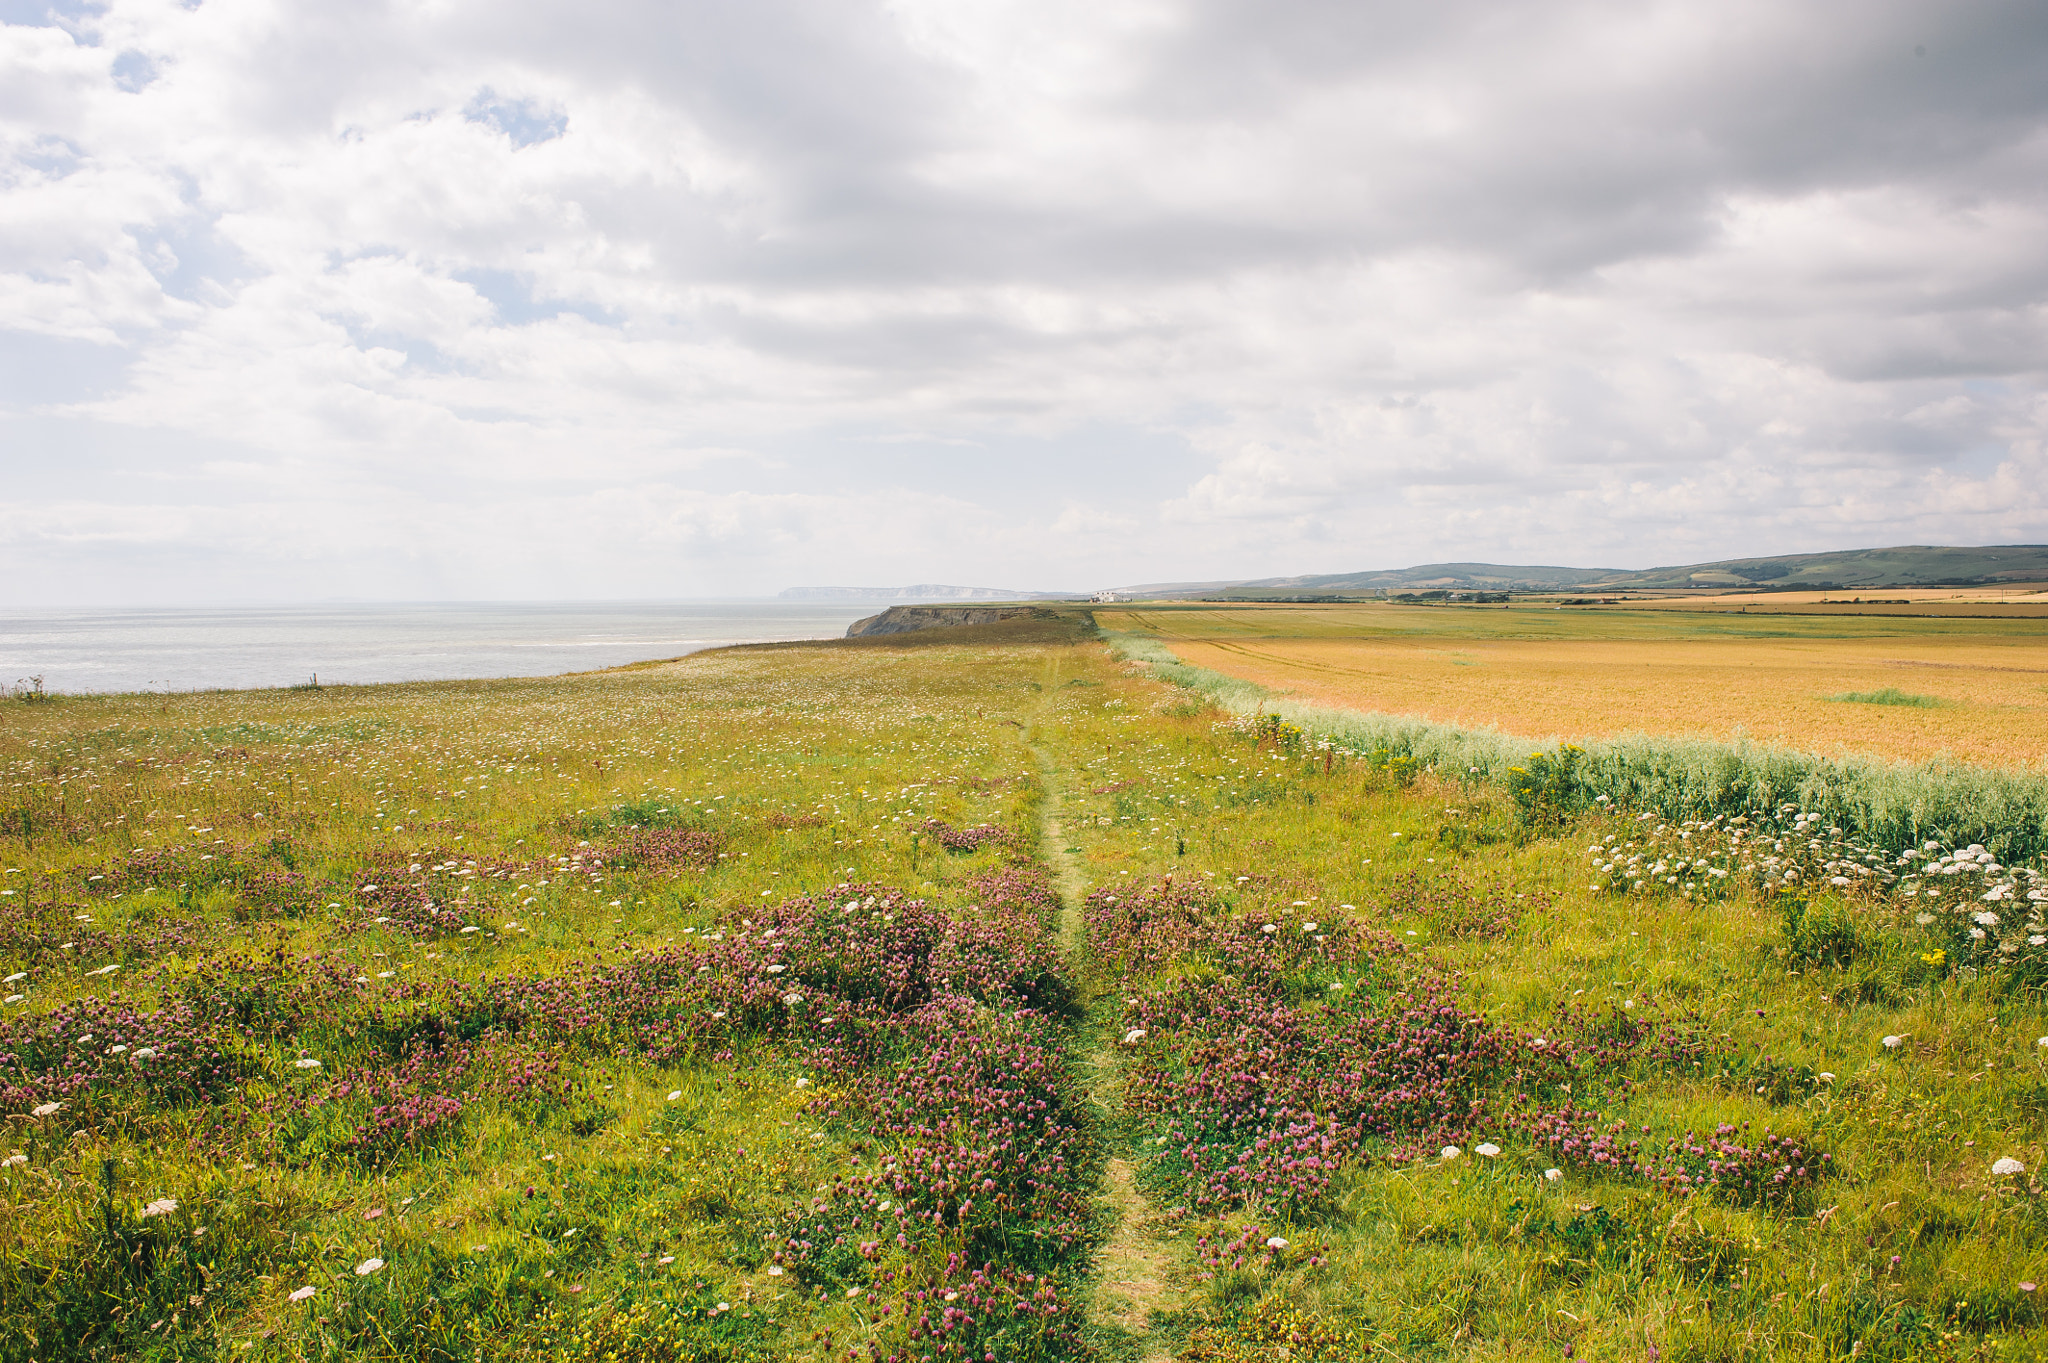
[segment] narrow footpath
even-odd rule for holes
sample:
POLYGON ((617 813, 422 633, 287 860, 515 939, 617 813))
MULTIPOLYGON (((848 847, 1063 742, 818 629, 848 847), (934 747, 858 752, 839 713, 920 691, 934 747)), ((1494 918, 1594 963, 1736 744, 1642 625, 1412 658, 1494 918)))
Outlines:
MULTIPOLYGON (((1120 1063, 1111 1037, 1096 1026, 1083 1034, 1089 1038, 1075 1058, 1100 1130, 1112 1146, 1099 1196, 1114 1218, 1113 1229, 1097 1255, 1090 1311, 1093 1322, 1128 1336, 1140 1363, 1167 1363, 1172 1353, 1170 1341, 1155 1326, 1155 1316, 1174 1311, 1180 1303, 1171 1282, 1171 1260, 1158 1240, 1149 1205, 1136 1186, 1133 1164, 1113 1148, 1119 1143, 1120 1063)), ((1094 973, 1087 963, 1083 908, 1089 881, 1063 820, 1063 797, 1068 788, 1067 776, 1041 731, 1051 723, 1051 702, 1060 693, 1057 663, 1049 666, 1042 705, 1024 736, 1038 769, 1043 792, 1040 808, 1039 846, 1061 904, 1057 935, 1071 975, 1092 1010, 1094 973)))

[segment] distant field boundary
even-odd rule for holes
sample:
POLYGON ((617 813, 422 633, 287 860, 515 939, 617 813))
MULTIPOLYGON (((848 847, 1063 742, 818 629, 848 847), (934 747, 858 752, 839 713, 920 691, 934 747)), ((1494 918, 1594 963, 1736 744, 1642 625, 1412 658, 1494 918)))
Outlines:
MULTIPOLYGON (((1916 763, 1861 756, 1827 756, 1760 744, 1634 734, 1583 743, 1572 792, 1580 808, 1591 806, 1600 794, 1627 807, 1684 819, 1739 814, 1779 821, 1783 804, 1823 815, 1852 835, 1898 851, 1931 840, 1960 847, 1978 842, 2005 861, 2032 861, 2048 851, 2048 773, 1996 769, 1946 762, 1916 763)), ((1155 636, 1104 630, 1102 637, 1118 656, 1149 665, 1157 676, 1236 714, 1276 713, 1313 735, 1355 751, 1414 759, 1442 776, 1504 785, 1538 746, 1555 748, 1557 739, 1539 740, 1397 715, 1308 704, 1280 697, 1263 686, 1184 662, 1155 636)))

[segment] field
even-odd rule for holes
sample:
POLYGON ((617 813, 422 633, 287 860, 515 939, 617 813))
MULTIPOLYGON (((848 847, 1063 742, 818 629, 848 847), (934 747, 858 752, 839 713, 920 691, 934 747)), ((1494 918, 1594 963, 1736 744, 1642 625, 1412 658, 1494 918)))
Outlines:
MULTIPOLYGON (((2048 761, 2048 619, 1795 614, 1745 615, 1684 600, 1670 609, 1513 607, 1141 605, 1097 614, 1105 627, 1153 634, 1185 660, 1318 704, 1420 716, 1441 723, 1489 727, 1539 740, 1595 738, 1636 731, 1727 740, 1739 733, 1754 741, 1812 751, 1845 750, 1919 761, 1945 756, 1964 762, 2037 770, 2048 761)), ((1813 603, 1790 603, 1779 610, 1820 609, 1813 603)), ((1751 610, 1773 607, 1750 597, 1751 610)))
POLYGON ((1956 848, 1867 848, 1797 811, 1692 821, 1461 780, 1220 710, 1072 629, 1034 625, 863 644, 741 649, 609 673, 542 681, 16 701, 0 709, 0 1141, 0 1359, 837 1359, 1138 1360, 2038 1358, 2048 1347, 2035 1287, 2048 1271, 2048 1211, 2038 1179, 2048 1107, 2048 966, 2037 873, 1956 848))
POLYGON ((1623 594, 1616 603, 1646 609, 1746 615, 1803 615, 1858 618, 1881 617, 2001 620, 2016 621, 2048 619, 2048 584, 2024 583, 1999 586, 1956 588, 1879 588, 1856 591, 1791 591, 1722 593, 1718 592, 1623 594))

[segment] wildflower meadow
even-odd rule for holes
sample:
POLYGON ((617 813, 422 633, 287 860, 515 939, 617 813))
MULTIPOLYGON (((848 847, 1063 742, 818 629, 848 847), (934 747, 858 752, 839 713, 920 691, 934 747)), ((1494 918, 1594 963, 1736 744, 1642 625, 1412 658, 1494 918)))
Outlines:
POLYGON ((1067 625, 730 651, 551 680, 9 700, 0 716, 0 1359, 986 1360, 2035 1358, 2048 1350, 2035 1287, 2048 1272, 2043 1126, 2048 1117, 2048 897, 2031 789, 1962 772, 1771 767, 1746 784, 1704 749, 1657 765, 1617 748, 1526 750, 1276 704, 1134 640, 1099 641, 1081 616, 1067 625))

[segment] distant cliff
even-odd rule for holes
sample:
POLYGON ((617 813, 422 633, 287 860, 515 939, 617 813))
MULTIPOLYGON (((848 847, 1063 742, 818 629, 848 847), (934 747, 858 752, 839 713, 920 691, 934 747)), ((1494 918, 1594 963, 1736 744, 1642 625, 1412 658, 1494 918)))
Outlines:
POLYGON ((1041 607, 1011 605, 1006 606, 894 606, 876 615, 856 621, 847 628, 846 637, 853 638, 907 633, 927 629, 992 624, 1020 618, 1033 617, 1055 620, 1060 618, 1057 612, 1041 607))
POLYGON ((1072 596, 1077 594, 935 584, 920 584, 903 587, 848 587, 820 586, 789 588, 780 592, 778 599, 788 601, 872 601, 878 602, 994 601, 1011 602, 1072 596))

